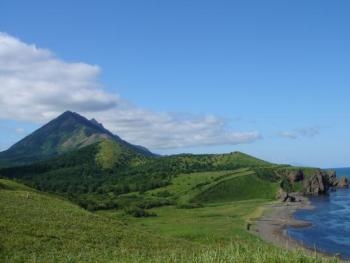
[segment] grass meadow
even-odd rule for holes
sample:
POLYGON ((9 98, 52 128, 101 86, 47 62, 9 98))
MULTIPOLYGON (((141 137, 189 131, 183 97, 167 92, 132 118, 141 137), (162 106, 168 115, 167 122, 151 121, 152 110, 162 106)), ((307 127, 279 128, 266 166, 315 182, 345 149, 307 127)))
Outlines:
POLYGON ((31 263, 62 262, 157 262, 161 263, 192 262, 264 262, 337 262, 337 259, 325 259, 317 255, 313 256, 306 255, 299 251, 292 252, 275 247, 264 242, 245 229, 246 222, 258 216, 261 212, 260 207, 269 199, 254 199, 242 201, 205 204, 202 208, 190 209, 181 209, 174 206, 169 206, 152 209, 157 215, 156 217, 142 218, 134 218, 120 211, 103 211, 96 213, 89 212, 57 196, 40 192, 8 180, 0 180, 0 262, 27 262, 31 263))

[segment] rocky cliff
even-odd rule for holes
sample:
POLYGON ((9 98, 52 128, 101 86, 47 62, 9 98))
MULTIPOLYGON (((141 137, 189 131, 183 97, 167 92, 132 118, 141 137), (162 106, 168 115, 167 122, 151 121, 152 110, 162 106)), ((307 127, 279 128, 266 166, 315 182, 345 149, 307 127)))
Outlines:
POLYGON ((284 202, 292 202, 297 201, 300 194, 307 195, 318 195, 327 194, 329 190, 334 190, 337 188, 344 188, 349 187, 349 183, 347 177, 341 177, 338 179, 334 170, 324 171, 326 170, 316 169, 306 175, 302 169, 286 172, 284 177, 286 180, 282 181, 281 185, 281 189, 277 192, 277 198, 284 202), (301 188, 299 193, 290 193, 290 187, 297 184, 301 184, 301 188), (286 185, 290 186, 287 189, 286 185))
POLYGON ((336 173, 336 172, 332 170, 330 171, 325 171, 318 169, 317 171, 316 169, 314 174, 306 178, 303 182, 303 192, 304 194, 313 195, 325 194, 331 189, 337 188, 340 187, 348 187, 349 185, 348 181, 346 177, 342 177, 338 179, 337 180, 336 173))

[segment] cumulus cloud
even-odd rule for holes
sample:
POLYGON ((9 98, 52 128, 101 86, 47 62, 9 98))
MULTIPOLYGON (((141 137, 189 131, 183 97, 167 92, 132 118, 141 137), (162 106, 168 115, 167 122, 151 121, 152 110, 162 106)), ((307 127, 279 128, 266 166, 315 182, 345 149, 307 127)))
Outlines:
POLYGON ((0 118, 35 121, 41 122, 53 117, 68 108, 73 108, 78 111, 102 111, 113 107, 117 104, 118 98, 103 91, 97 80, 100 70, 98 66, 81 63, 69 63, 56 58, 50 51, 38 48, 34 45, 28 45, 15 38, 0 32, 0 118))
POLYGON ((181 115, 177 114, 150 112, 142 109, 126 107, 125 109, 119 109, 118 114, 114 114, 114 111, 107 111, 101 114, 102 119, 104 119, 104 123, 114 131, 118 131, 119 134, 131 141, 136 142, 142 145, 151 145, 152 148, 157 149, 182 148, 192 146, 215 145, 250 143, 260 138, 260 134, 256 131, 250 132, 234 132, 226 128, 226 122, 219 117, 210 115, 206 116, 181 115))
POLYGON ((98 79, 101 70, 98 66, 80 62, 70 62, 64 61, 57 57, 50 51, 23 42, 16 38, 4 33, 0 33, 0 119, 35 122, 41 124, 50 120, 66 110, 72 110, 88 117, 94 117, 104 124, 110 130, 128 141, 154 149, 180 148, 194 146, 250 143, 262 137, 257 131, 237 132, 227 128, 228 124, 226 120, 217 116, 209 115, 203 115, 199 116, 158 112, 152 111, 133 105, 119 97, 104 90, 98 79))
POLYGON ((317 136, 320 132, 320 129, 317 127, 307 127, 305 128, 301 128, 295 129, 292 131, 283 131, 278 133, 278 136, 290 139, 296 139, 302 137, 313 137, 317 136))

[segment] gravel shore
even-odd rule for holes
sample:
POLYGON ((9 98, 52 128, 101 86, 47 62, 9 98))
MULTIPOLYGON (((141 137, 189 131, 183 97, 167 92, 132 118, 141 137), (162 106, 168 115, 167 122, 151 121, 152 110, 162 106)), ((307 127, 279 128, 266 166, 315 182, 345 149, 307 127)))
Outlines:
MULTIPOLYGON (((316 251, 308 248, 304 246, 300 243, 288 236, 287 231, 287 227, 306 227, 311 226, 311 223, 306 221, 297 220, 292 216, 297 210, 302 209, 312 210, 314 208, 306 197, 302 197, 301 202, 285 203, 275 203, 269 204, 265 206, 265 210, 263 214, 259 219, 255 220, 255 222, 250 229, 264 240, 275 245, 286 249, 293 250, 302 251, 307 254, 311 255, 315 255, 316 251)), ((330 255, 318 251, 317 254, 325 257, 334 258, 330 255)), ((342 262, 350 262, 348 261, 343 261, 339 259, 342 262)))
MULTIPOLYGON (((310 203, 307 198, 302 198, 302 202, 286 203, 275 203, 267 205, 264 213, 262 217, 256 220, 256 221, 252 228, 252 231, 259 235, 263 239, 277 246, 283 247, 289 249, 301 249, 306 250, 303 246, 296 241, 292 239, 287 235, 286 230, 289 227, 306 227, 311 226, 311 223, 294 219, 293 215, 296 210, 301 209, 314 209, 310 203)), ((306 251, 310 252, 310 250, 306 251)))
MULTIPOLYGON (((311 223, 306 221, 296 220, 293 216, 294 212, 300 209, 304 209, 311 210, 314 208, 306 197, 301 197, 301 202, 286 203, 278 202, 266 205, 263 215, 259 219, 255 220, 255 222, 250 229, 264 240, 275 245, 286 249, 302 251, 310 255, 315 255, 316 251, 308 248, 304 246, 300 243, 288 236, 287 231, 287 227, 306 227, 311 226, 311 223)), ((323 256, 327 258, 334 258, 333 256, 318 251, 317 254, 323 256)), ((339 259, 340 262, 350 262, 348 261, 344 261, 339 259)))

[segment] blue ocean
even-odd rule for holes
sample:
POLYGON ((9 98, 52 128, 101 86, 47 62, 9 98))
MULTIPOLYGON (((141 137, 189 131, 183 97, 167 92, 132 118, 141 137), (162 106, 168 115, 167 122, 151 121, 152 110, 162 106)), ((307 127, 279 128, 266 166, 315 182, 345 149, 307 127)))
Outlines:
MULTIPOLYGON (((311 227, 297 229, 293 228, 288 229, 287 232, 290 236, 306 246, 313 249, 315 248, 320 251, 335 255, 339 255, 341 258, 349 260, 350 258, 350 189, 337 189, 337 192, 330 192, 328 196, 316 197, 312 197, 311 201, 315 209, 313 210, 299 210, 294 214, 295 218, 308 221, 312 223, 311 227)), ((337 177, 346 176, 350 179, 350 168, 341 168, 335 169, 337 172, 337 177)))

